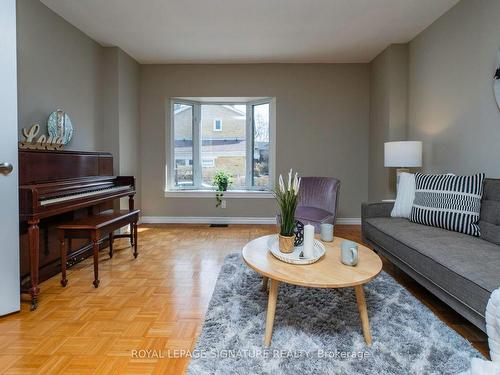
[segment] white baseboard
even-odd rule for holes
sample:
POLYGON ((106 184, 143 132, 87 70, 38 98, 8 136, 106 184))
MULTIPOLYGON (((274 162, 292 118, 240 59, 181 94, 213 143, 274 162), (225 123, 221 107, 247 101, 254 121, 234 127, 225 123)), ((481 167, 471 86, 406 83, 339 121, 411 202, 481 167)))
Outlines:
POLYGON ((142 223, 159 224, 159 223, 180 224, 274 224, 277 220, 273 217, 207 217, 169 216, 142 216, 142 223))
POLYGON ((361 225, 361 218, 337 218, 336 223, 336 224, 345 225, 361 225))
MULTIPOLYGON (((164 223, 173 224, 275 224, 276 220, 275 217, 199 217, 177 216, 142 216, 140 222, 144 224, 160 224, 164 223)), ((361 225, 361 218, 337 218, 337 224, 344 225, 361 225)))

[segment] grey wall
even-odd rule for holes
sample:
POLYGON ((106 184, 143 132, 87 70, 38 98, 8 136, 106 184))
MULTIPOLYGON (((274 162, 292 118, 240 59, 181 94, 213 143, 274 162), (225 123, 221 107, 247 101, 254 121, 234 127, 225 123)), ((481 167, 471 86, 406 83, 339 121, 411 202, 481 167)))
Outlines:
POLYGON ((390 46, 376 57, 370 64, 370 118, 369 141, 369 191, 368 196, 370 201, 393 198, 395 197, 395 169, 384 167, 384 142, 405 140, 407 136, 408 84, 408 45, 398 44, 390 46))
POLYGON ((394 170, 383 168, 383 141, 404 139, 423 141, 423 170, 428 172, 466 174, 483 171, 490 177, 500 177, 498 162, 500 155, 500 112, 494 98, 492 78, 495 70, 496 55, 500 45, 500 2, 496 0, 462 0, 409 43, 395 50, 392 45, 371 62, 370 91, 370 129, 369 200, 377 200, 394 196, 394 170), (406 94, 404 79, 406 73, 408 78, 406 94), (406 127, 401 126, 407 111, 406 127), (396 121, 392 121, 393 114, 396 121))
POLYGON ((138 174, 139 134, 139 64, 127 54, 117 47, 103 48, 101 85, 100 94, 102 99, 101 122, 103 126, 100 132, 97 144, 99 148, 112 152, 114 156, 114 168, 117 174, 138 174))
MULTIPOLYGON (((17 0, 18 42, 18 55, 17 64, 18 70, 19 134, 21 138, 21 128, 30 126, 36 122, 40 123, 42 130, 46 134, 46 121, 51 112, 58 108, 62 109, 68 113, 75 129, 72 141, 64 148, 72 150, 101 150, 113 153, 115 174, 139 176, 139 63, 117 47, 102 47, 49 9, 38 0, 17 0)), ((135 200, 140 204, 139 190, 135 200)), ((136 182, 140 191, 140 178, 136 182)))
MULTIPOLYGON (((140 133, 139 125, 140 121, 139 95, 140 73, 140 66, 136 61, 123 51, 119 49, 118 58, 118 93, 119 141, 119 166, 116 173, 125 176, 129 175, 136 176, 136 186, 137 192, 136 196, 137 208, 141 206, 141 196, 140 163, 139 159, 140 133)), ((128 202, 122 202, 122 208, 128 208, 128 202)))
POLYGON ((99 91, 100 63, 102 47, 49 9, 38 0, 17 0, 18 87, 19 129, 29 127, 36 121, 46 133, 46 121, 51 112, 59 108, 65 110, 69 115, 75 128, 74 137, 67 148, 77 150, 95 150, 97 137, 99 133, 99 91))
POLYGON ((120 157, 119 152, 119 79, 118 75, 119 57, 119 49, 115 47, 103 48, 101 64, 100 91, 101 102, 100 103, 100 119, 99 124, 106 124, 99 129, 99 134, 96 143, 98 149, 105 150, 112 153, 114 157, 113 161, 115 173, 118 174, 120 157))
MULTIPOLYGON (((102 125, 97 142, 98 148, 111 152, 113 156, 115 174, 136 176, 136 182, 137 192, 136 197, 137 207, 140 207, 140 198, 139 143, 139 78, 140 70, 139 65, 134 59, 117 47, 107 47, 103 49, 101 66, 100 95, 102 99, 101 108, 101 121, 102 125)), ((125 197, 120 203, 123 208, 128 207, 128 202, 125 197)))
POLYGON ((339 177, 343 183, 340 217, 359 217, 359 203, 367 198, 368 90, 368 64, 320 65, 281 65, 139 66, 135 61, 118 48, 103 48, 38 1, 18 0, 18 33, 19 129, 38 121, 44 129, 48 115, 57 108, 65 110, 71 117, 75 129, 74 138, 66 149, 111 151, 115 158, 115 173, 141 176, 136 183, 140 186, 143 181, 145 215, 177 216, 271 216, 275 213, 274 202, 268 199, 230 199, 226 210, 215 210, 213 199, 168 199, 163 196, 167 147, 165 133, 167 101, 171 96, 272 96, 277 98, 278 171, 283 173, 291 166, 304 175, 327 175, 339 177), (143 99, 139 108, 139 82, 143 99), (139 147, 143 158, 139 164, 139 147), (139 111, 142 129, 139 133, 139 111))
POLYGON ((168 101, 170 97, 183 96, 263 96, 276 97, 277 155, 277 173, 284 173, 292 166, 302 175, 335 176, 342 180, 340 217, 360 217, 360 203, 368 198, 368 167, 369 69, 367 64, 260 64, 256 65, 141 65, 140 113, 141 117, 141 172, 143 184, 142 210, 145 216, 224 216, 269 217, 275 214, 274 201, 269 199, 228 199, 228 209, 215 209, 215 199, 197 198, 165 198, 164 193, 168 146, 167 141, 168 101))
POLYGON ((494 100, 492 79, 494 72, 496 55, 500 44, 500 0, 463 0, 410 42, 409 54, 409 121, 408 136, 413 139, 423 141, 423 157, 425 170, 433 172, 451 172, 461 174, 466 174, 483 171, 490 177, 500 177, 500 112, 494 100))
POLYGON ((277 98, 277 173, 284 173, 291 166, 304 175, 327 175, 339 177, 343 181, 340 217, 359 217, 359 203, 365 199, 376 200, 394 196, 394 171, 383 167, 383 142, 390 140, 422 140, 424 144, 424 170, 434 172, 471 173, 484 170, 490 177, 500 177, 498 162, 500 154, 500 113, 493 97, 492 80, 500 30, 500 2, 496 0, 463 0, 440 18, 407 45, 393 45, 380 54, 371 64, 317 64, 205 65, 140 65, 118 48, 104 48, 36 0, 17 0, 18 87, 19 129, 38 122, 45 128, 47 116, 58 107, 69 113, 75 127, 74 139, 67 148, 78 150, 109 150, 115 154, 115 173, 139 175, 144 187, 143 202, 144 214, 151 216, 272 216, 275 210, 273 201, 266 199, 230 199, 226 210, 215 209, 213 199, 168 199, 163 196, 168 147, 166 127, 168 123, 167 100, 174 96, 271 96, 277 98))

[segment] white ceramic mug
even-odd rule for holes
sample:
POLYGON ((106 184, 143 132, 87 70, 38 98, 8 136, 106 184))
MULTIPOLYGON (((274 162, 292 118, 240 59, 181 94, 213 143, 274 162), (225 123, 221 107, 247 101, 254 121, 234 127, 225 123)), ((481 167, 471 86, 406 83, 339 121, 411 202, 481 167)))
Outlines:
POLYGON ((334 225, 332 224, 326 223, 322 223, 320 226, 320 237, 322 241, 327 242, 332 242, 334 239, 334 225))
POLYGON ((346 265, 351 266, 356 266, 358 262, 358 244, 352 241, 346 240, 344 240, 341 245, 341 262, 346 265))

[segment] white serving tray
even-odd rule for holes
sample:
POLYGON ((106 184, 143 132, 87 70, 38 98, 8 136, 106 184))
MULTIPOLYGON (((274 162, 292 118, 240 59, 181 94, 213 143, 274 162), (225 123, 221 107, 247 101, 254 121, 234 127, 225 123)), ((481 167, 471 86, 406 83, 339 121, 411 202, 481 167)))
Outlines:
POLYGON ((268 247, 273 256, 282 261, 287 263, 299 265, 304 265, 311 264, 316 262, 324 256, 325 252, 325 248, 323 244, 319 241, 315 239, 314 244, 313 250, 314 256, 311 258, 300 258, 300 254, 303 250, 303 245, 298 246, 294 248, 293 252, 289 253, 282 253, 279 249, 279 242, 278 235, 276 235, 271 237, 268 241, 268 247))

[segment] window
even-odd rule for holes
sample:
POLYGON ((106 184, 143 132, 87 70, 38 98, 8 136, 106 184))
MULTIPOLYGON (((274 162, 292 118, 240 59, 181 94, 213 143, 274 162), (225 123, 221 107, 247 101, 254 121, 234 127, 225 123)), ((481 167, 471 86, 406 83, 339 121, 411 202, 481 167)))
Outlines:
POLYGON ((168 185, 170 189, 207 190, 212 189, 212 179, 216 172, 223 170, 231 174, 233 183, 229 189, 240 190, 264 190, 273 184, 273 144, 272 115, 273 103, 271 98, 246 98, 236 101, 219 100, 219 98, 198 98, 194 100, 185 98, 171 100, 171 159, 170 171, 168 185))
POLYGON ((192 124, 194 116, 193 112, 194 108, 192 105, 180 104, 174 104, 173 112, 174 122, 176 124, 173 135, 173 159, 176 161, 173 167, 174 174, 175 186, 184 187, 194 187, 194 182, 193 167, 192 163, 185 163, 185 160, 193 160, 193 133, 192 124))
POLYGON ((220 119, 215 119, 214 122, 213 130, 216 131, 222 131, 222 120, 220 119))
POLYGON ((252 185, 257 186, 269 186, 269 155, 270 149, 269 126, 269 113, 270 107, 269 103, 265 103, 253 106, 252 107, 253 148, 252 151, 252 185))
POLYGON ((202 159, 202 168, 214 168, 215 166, 215 160, 213 159, 202 159))

